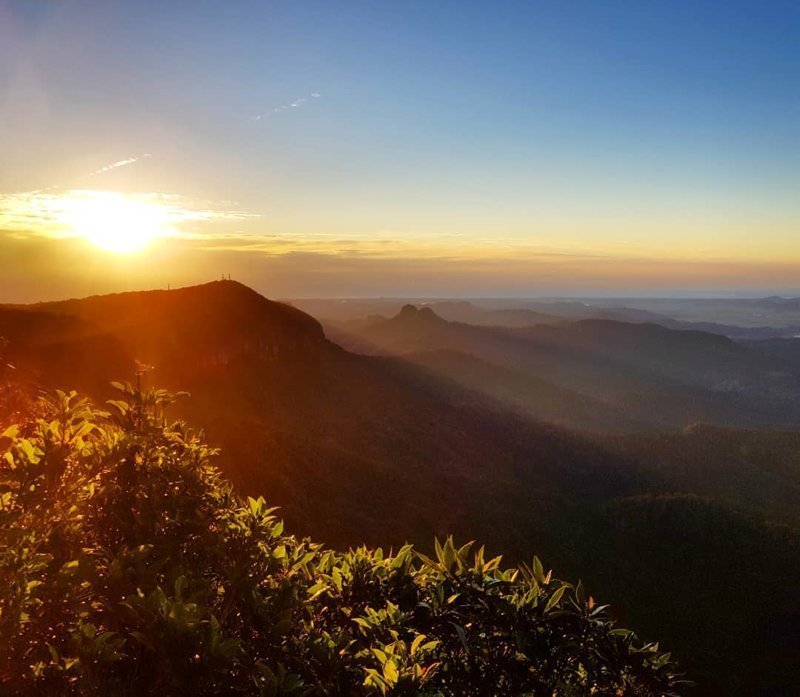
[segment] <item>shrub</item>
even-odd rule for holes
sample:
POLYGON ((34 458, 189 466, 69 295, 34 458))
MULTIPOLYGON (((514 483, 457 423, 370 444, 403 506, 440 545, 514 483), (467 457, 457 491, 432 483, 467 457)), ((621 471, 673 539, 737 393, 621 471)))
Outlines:
POLYGON ((482 695, 673 695, 682 684, 668 655, 614 625, 605 606, 599 605, 581 587, 554 579, 539 561, 510 570, 471 543, 457 548, 451 538, 437 543, 432 558, 406 545, 395 553, 361 547, 342 553, 288 534, 262 498, 241 500, 212 465, 216 451, 182 422, 168 423, 163 411, 177 396, 116 383, 122 397, 101 410, 75 393, 58 392, 41 404, 36 417, 7 428, 0 438, 0 693, 24 695, 482 695))

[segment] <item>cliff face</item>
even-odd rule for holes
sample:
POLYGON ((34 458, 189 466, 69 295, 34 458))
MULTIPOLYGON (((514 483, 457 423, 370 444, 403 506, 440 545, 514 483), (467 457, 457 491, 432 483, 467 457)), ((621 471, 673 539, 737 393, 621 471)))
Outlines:
MULTIPOLYGON (((35 344, 44 358, 53 356, 53 346, 67 342, 77 354, 90 336, 104 336, 115 345, 115 360, 108 365, 122 375, 131 374, 134 359, 157 365, 161 379, 181 381, 203 372, 219 369, 239 360, 277 361, 307 354, 325 344, 324 332, 318 322, 295 308, 269 300, 237 282, 219 281, 203 285, 173 290, 124 293, 11 308, 0 309, 0 324, 11 341, 13 353, 20 356, 28 355, 35 344)), ((85 349, 97 359, 98 351, 85 349)))

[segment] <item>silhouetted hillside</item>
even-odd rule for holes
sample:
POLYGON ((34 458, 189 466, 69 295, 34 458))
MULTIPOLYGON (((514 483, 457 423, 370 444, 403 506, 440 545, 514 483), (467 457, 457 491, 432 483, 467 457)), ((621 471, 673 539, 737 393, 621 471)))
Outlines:
POLYGON ((28 310, 75 317, 117 337, 131 354, 140 360, 158 365, 162 372, 173 377, 194 376, 199 371, 212 371, 233 361, 249 358, 280 360, 299 351, 311 350, 325 341, 322 329, 314 319, 290 306, 270 301, 238 282, 217 281, 205 285, 168 291, 135 292, 32 305, 28 310))

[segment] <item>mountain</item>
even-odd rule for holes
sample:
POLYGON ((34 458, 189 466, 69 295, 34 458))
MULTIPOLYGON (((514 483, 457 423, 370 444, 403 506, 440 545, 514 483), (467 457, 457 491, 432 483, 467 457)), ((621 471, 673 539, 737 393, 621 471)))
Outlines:
POLYGON ((524 308, 494 309, 484 308, 467 301, 440 301, 426 304, 425 307, 429 308, 436 314, 446 320, 481 326, 499 326, 522 327, 545 323, 556 323, 563 320, 559 316, 552 314, 524 308))
POLYGON ((743 343, 750 349, 772 359, 791 366, 800 372, 800 335, 790 338, 778 338, 748 341, 743 343))
POLYGON ((676 428, 698 421, 750 427, 792 426, 800 415, 800 372, 787 361, 752 350, 724 337, 703 332, 670 330, 658 325, 625 323, 609 320, 586 320, 522 327, 488 327, 445 321, 429 307, 406 306, 394 317, 325 325, 327 332, 346 348, 367 353, 401 356, 415 362, 426 361, 423 354, 442 351, 462 353, 496 367, 495 373, 453 375, 452 363, 444 366, 442 372, 470 387, 514 404, 533 416, 581 429, 588 426, 580 407, 579 398, 604 410, 604 425, 613 429, 676 428), (520 375, 539 381, 541 400, 532 388, 526 397, 520 395, 520 375), (548 408, 556 392, 558 408, 548 408))
POLYGON ((122 294, 30 306, 0 307, 1 333, 9 339, 8 358, 27 379, 65 388, 87 386, 99 399, 106 397, 105 381, 133 376, 135 359, 157 366, 147 379, 160 386, 192 391, 176 412, 206 430, 209 441, 222 447, 221 467, 243 493, 261 494, 278 505, 292 529, 338 547, 361 543, 399 545, 410 539, 425 548, 436 534, 483 541, 512 560, 526 560, 536 550, 563 576, 582 577, 592 593, 611 602, 617 614, 648 638, 660 638, 702 685, 703 694, 757 694, 760 688, 790 692, 800 681, 791 653, 800 643, 787 628, 800 610, 794 594, 773 592, 800 584, 795 523, 767 506, 765 496, 748 507, 734 493, 745 489, 795 491, 800 473, 790 463, 791 440, 753 449, 733 490, 724 464, 731 451, 663 433, 662 456, 653 460, 644 435, 591 436, 532 419, 519 405, 547 395, 547 410, 581 414, 586 424, 626 418, 560 379, 575 370, 575 385, 637 384, 651 411, 675 408, 661 402, 666 392, 686 408, 709 388, 693 388, 686 380, 711 381, 751 363, 748 350, 715 337, 604 322, 519 329, 479 327, 444 321, 430 309, 405 308, 397 318, 364 323, 364 340, 413 352, 413 359, 352 353, 332 342, 318 322, 295 308, 271 301, 232 281, 183 289, 122 294), (475 373, 514 393, 518 403, 472 386, 475 373), (685 467, 709 472, 694 479, 665 464, 686 446, 685 467), (777 448, 786 464, 775 470, 770 463, 777 448), (754 637, 761 649, 756 653, 741 636, 754 637), (542 371, 539 377, 529 370, 531 356, 542 371), (732 551, 741 542, 746 553, 738 558, 732 551), (729 531, 722 548, 719 530, 729 531), (668 379, 673 367, 681 379, 668 379))
POLYGON ((622 306, 628 309, 642 310, 684 322, 706 322, 743 328, 761 328, 770 327, 779 332, 787 328, 800 326, 800 303, 797 298, 783 298, 775 296, 768 298, 662 298, 586 299, 584 303, 595 308, 608 308, 622 306))
POLYGON ((796 312, 800 311, 800 297, 770 296, 769 297, 757 299, 753 301, 753 304, 760 307, 775 308, 789 312, 796 312))
POLYGON ((469 536, 497 527, 503 534, 490 537, 520 556, 531 545, 536 526, 561 499, 626 488, 624 477, 618 482, 612 463, 582 438, 524 418, 452 382, 438 380, 397 359, 353 355, 327 340, 317 321, 291 307, 268 300, 236 282, 216 282, 202 286, 171 291, 129 293, 0 310, 0 318, 9 331, 11 360, 52 385, 84 388, 134 373, 134 359, 157 366, 152 379, 165 386, 193 392, 181 410, 193 423, 203 424, 212 440, 223 445, 225 471, 245 492, 269 493, 301 531, 311 531, 321 519, 327 522, 317 536, 336 544, 430 538, 432 534, 458 530, 469 536), (61 331, 45 341, 41 331, 27 331, 43 322, 79 327, 77 350, 85 351, 87 373, 72 374, 71 364, 41 366, 63 342, 61 331), (514 490, 519 511, 538 500, 536 509, 509 526, 498 503, 514 490), (109 337, 110 353, 101 344, 91 353, 85 336, 109 337), (48 351, 31 351, 39 344, 49 346, 48 351), (514 484, 524 477, 524 493, 514 484), (342 501, 355 502, 343 511, 342 501), (441 506, 427 505, 439 497, 441 506))
POLYGON ((64 380, 91 392, 103 391, 107 386, 107 376, 111 374, 123 375, 130 373, 133 361, 122 341, 112 333, 72 315, 6 307, 0 309, 0 334, 9 344, 10 355, 16 366, 34 384, 55 385, 64 380))
POLYGON ((36 304, 24 308, 29 312, 71 317, 116 337, 132 356, 157 365, 173 378, 203 374, 216 370, 230 362, 247 357, 280 360, 292 354, 321 344, 325 341, 321 326, 313 318, 287 305, 270 301, 238 283, 216 282, 200 286, 167 291, 160 290, 90 297, 85 299, 36 304))
POLYGON ((520 370, 494 364, 463 352, 448 350, 435 350, 403 355, 404 360, 429 371, 432 376, 449 379, 456 383, 479 391, 536 419, 575 429, 597 432, 625 432, 646 430, 646 422, 638 422, 629 417, 624 411, 601 401, 557 385, 544 379, 520 370))
POLYGON ((611 320, 620 322, 656 324, 670 329, 699 331, 723 336, 740 341, 795 337, 800 335, 800 318, 791 302, 782 300, 743 301, 631 301, 632 307, 624 305, 625 300, 589 299, 583 301, 561 300, 494 299, 460 300, 397 299, 295 299, 287 302, 316 317, 327 326, 349 321, 392 317, 406 304, 429 307, 443 319, 473 325, 519 327, 593 319, 611 320))

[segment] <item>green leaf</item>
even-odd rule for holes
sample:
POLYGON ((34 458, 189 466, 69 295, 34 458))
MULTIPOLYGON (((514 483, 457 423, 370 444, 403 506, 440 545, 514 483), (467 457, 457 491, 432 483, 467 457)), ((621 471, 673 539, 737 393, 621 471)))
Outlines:
POLYGON ((556 606, 564 594, 568 587, 567 585, 563 585, 554 592, 550 598, 545 606, 544 611, 545 613, 549 612, 552 608, 556 606))
POLYGON ((453 626, 464 649, 468 654, 469 650, 466 633, 463 627, 458 624, 454 622, 449 623, 453 626))
POLYGON ((128 634, 138 642, 150 650, 155 652, 157 650, 155 645, 146 634, 140 631, 132 631, 128 634))
POLYGON ((412 642, 410 648, 410 655, 414 655, 419 647, 426 639, 426 634, 418 634, 412 642))
POLYGON ((46 645, 49 651, 51 658, 54 663, 59 664, 60 662, 60 658, 58 652, 52 644, 48 643, 46 645))
POLYGON ((534 556, 532 569, 534 577, 539 584, 544 584, 545 578, 543 566, 540 560, 537 556, 534 556))
POLYGON ((399 672, 393 660, 387 660, 383 665, 383 675, 386 680, 391 687, 397 683, 399 676, 399 672))
POLYGON ((0 438, 5 438, 12 439, 16 438, 19 432, 19 426, 15 424, 5 429, 0 436, 0 438))

